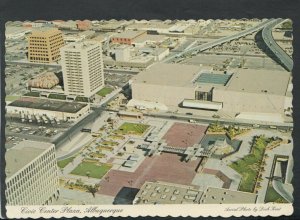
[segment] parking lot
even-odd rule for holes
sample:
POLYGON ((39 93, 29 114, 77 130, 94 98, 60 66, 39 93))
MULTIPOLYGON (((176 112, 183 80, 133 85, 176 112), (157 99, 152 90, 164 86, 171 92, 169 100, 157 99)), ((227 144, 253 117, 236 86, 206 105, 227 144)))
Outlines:
POLYGON ((6 48, 6 52, 5 59, 9 61, 14 61, 24 59, 26 59, 26 55, 27 49, 26 50, 27 45, 27 41, 24 36, 23 38, 22 38, 11 40, 9 40, 7 39, 5 43, 6 48))
POLYGON ((256 69, 265 68, 263 69, 278 70, 283 70, 283 68, 270 58, 266 56, 262 57, 246 56, 243 57, 238 55, 221 55, 211 54, 205 53, 207 54, 200 54, 196 56, 187 59, 181 62, 182 64, 195 65, 199 65, 201 64, 205 66, 210 66, 220 70, 222 69, 231 68, 237 68, 242 64, 243 64, 243 68, 256 69))
POLYGON ((24 64, 20 65, 16 64, 7 64, 6 67, 5 71, 6 79, 6 95, 21 95, 27 92, 28 92, 27 88, 27 81, 41 73, 47 71, 55 71, 56 69, 52 67, 49 67, 45 65, 37 66, 33 66, 29 64, 27 65, 24 64))
POLYGON ((6 137, 6 148, 9 148, 15 145, 21 141, 25 139, 35 140, 40 141, 45 141, 49 142, 57 136, 61 135, 69 126, 71 126, 70 122, 63 122, 59 125, 55 124, 43 124, 35 122, 30 123, 28 122, 24 122, 22 123, 20 119, 16 118, 6 118, 6 131, 5 129, 6 137))
POLYGON ((107 71, 106 70, 104 74, 105 76, 105 84, 108 85, 112 86, 116 88, 117 87, 122 87, 135 75, 131 74, 126 74, 126 73, 121 71, 117 73, 107 71))

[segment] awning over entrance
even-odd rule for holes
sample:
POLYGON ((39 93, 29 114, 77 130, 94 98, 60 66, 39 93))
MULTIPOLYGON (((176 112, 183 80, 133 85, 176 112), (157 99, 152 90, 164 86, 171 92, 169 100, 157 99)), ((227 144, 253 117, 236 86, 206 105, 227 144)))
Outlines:
POLYGON ((222 109, 223 105, 221 102, 204 101, 200 100, 185 99, 182 104, 184 106, 182 107, 196 108, 201 109, 218 110, 222 109))

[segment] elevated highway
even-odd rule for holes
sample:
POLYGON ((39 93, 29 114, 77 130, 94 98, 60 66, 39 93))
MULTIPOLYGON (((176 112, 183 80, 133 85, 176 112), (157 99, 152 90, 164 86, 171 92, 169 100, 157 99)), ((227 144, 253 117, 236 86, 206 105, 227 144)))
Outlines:
POLYGON ((291 71, 293 67, 293 61, 291 57, 276 43, 273 37, 272 33, 272 29, 277 25, 283 22, 285 20, 280 18, 274 20, 264 27, 262 31, 262 38, 267 47, 268 47, 276 57, 279 62, 283 67, 289 71, 291 71))
POLYGON ((224 43, 244 37, 255 32, 257 32, 263 29, 273 23, 274 19, 271 19, 264 21, 258 25, 248 29, 232 35, 220 38, 214 41, 203 44, 195 47, 189 48, 180 53, 174 55, 162 61, 166 63, 171 62, 176 58, 183 56, 185 54, 195 52, 201 52, 212 48, 216 46, 224 44, 224 43))

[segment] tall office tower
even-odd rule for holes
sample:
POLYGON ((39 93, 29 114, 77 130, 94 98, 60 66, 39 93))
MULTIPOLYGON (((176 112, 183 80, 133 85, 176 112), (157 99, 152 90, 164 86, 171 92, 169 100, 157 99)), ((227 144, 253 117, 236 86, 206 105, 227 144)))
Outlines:
POLYGON ((64 88, 66 95, 77 95, 81 96, 90 97, 94 96, 104 85, 104 73, 103 69, 102 48, 100 43, 85 41, 87 42, 75 42, 67 45, 61 48, 61 61, 63 74, 64 88))
POLYGON ((7 202, 7 205, 42 205, 49 204, 54 199, 58 197, 59 191, 59 183, 57 161, 56 159, 55 148, 53 144, 49 143, 30 141, 25 140, 14 147, 7 150, 5 156, 6 162, 6 166, 5 170, 6 174, 6 189, 5 194, 7 202))
POLYGON ((60 48, 65 45, 64 44, 63 36, 61 31, 57 29, 53 28, 41 28, 43 29, 38 29, 31 32, 33 33, 29 36, 28 45, 28 59, 30 62, 43 63, 50 63, 58 61, 60 58, 60 48))

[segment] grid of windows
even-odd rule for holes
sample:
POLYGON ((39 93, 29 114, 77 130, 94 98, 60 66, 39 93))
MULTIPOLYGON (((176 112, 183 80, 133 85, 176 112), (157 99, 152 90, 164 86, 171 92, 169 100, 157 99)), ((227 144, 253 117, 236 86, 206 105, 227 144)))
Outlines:
POLYGON ((29 61, 34 62, 45 63, 49 63, 54 62, 60 59, 60 54, 59 50, 64 44, 62 33, 58 30, 51 30, 53 31, 37 32, 33 32, 31 36, 29 37, 28 56, 29 61))
POLYGON ((76 95, 82 95, 88 97, 90 97, 102 88, 104 84, 103 67, 102 54, 102 50, 101 45, 97 44, 92 44, 86 45, 81 43, 75 44, 73 45, 68 45, 64 47, 61 51, 63 72, 64 76, 64 84, 65 90, 67 94, 76 95))
POLYGON ((57 193, 58 187, 58 178, 56 158, 55 153, 54 146, 45 151, 29 164, 21 170, 15 175, 6 180, 7 187, 5 193, 8 205, 44 205, 53 195, 57 193))

